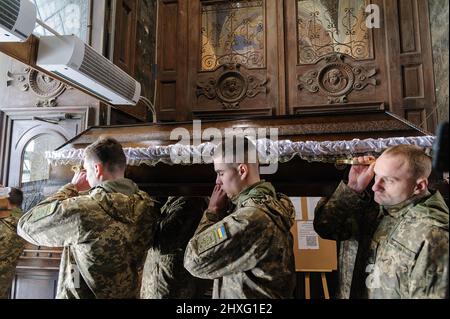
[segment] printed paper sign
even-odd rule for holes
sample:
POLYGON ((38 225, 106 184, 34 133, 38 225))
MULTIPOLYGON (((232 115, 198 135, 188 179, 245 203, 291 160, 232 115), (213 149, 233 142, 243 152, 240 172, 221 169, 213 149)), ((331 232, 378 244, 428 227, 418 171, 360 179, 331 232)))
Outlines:
POLYGON ((300 250, 307 249, 315 250, 319 249, 319 238, 313 227, 313 221, 299 221, 297 222, 298 238, 298 242, 299 248, 300 250))

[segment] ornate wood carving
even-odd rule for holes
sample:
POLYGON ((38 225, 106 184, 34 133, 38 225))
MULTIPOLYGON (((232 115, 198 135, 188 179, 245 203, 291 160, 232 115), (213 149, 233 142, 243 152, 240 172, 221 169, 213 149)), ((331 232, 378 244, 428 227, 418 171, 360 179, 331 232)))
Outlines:
POLYGON ((29 86, 35 95, 36 95, 40 98, 36 104, 36 106, 41 107, 52 107, 57 106, 56 99, 66 90, 67 86, 59 81, 56 80, 42 73, 32 69, 28 74, 28 80, 29 86))
POLYGON ((338 53, 329 55, 319 60, 315 69, 303 75, 298 76, 298 89, 301 90, 305 89, 312 93, 319 93, 328 97, 328 104, 347 103, 347 96, 354 90, 362 90, 368 85, 378 85, 377 80, 373 77, 377 72, 376 68, 367 69, 357 63, 348 55, 338 53))
POLYGON ((197 97, 202 95, 211 100, 216 99, 222 103, 224 109, 239 109, 240 102, 246 98, 253 98, 261 93, 267 93, 267 88, 268 78, 263 79, 254 75, 250 75, 247 69, 243 66, 239 64, 224 64, 216 69, 211 75, 206 82, 197 81, 197 97))
POLYGON ((26 66, 22 72, 14 73, 8 71, 7 74, 8 79, 7 82, 7 87, 17 86, 21 91, 26 92, 30 91, 39 98, 35 105, 38 107, 53 107, 57 106, 57 98, 65 91, 68 86, 57 80, 43 73, 26 66))
POLYGON ((13 72, 8 71, 7 74, 7 81, 6 83, 7 87, 17 86, 21 91, 26 92, 30 89, 29 84, 27 81, 27 75, 30 71, 30 67, 25 67, 22 72, 13 73, 13 72))

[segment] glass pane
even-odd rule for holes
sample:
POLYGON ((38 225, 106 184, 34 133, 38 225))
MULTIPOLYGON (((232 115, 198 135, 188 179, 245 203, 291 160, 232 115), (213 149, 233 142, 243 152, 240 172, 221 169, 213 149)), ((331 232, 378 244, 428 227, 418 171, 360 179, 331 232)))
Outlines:
POLYGON ((367 15, 365 11, 366 5, 366 1, 362 0, 298 0, 297 5, 298 49, 299 55, 298 59, 300 64, 309 64, 314 63, 323 56, 334 52, 338 52, 347 54, 358 60, 368 59, 373 57, 370 35, 365 23, 367 15))
POLYGON ((212 70, 221 65, 228 63, 239 63, 249 68, 261 68, 265 67, 265 5, 264 1, 226 1, 219 3, 202 5, 202 33, 201 70, 204 71, 212 70))
POLYGON ((49 178, 49 165, 45 157, 45 151, 52 151, 64 143, 65 139, 61 136, 50 134, 43 134, 30 141, 25 148, 23 156, 22 170, 21 183, 25 183, 43 180, 49 178))
MULTIPOLYGON (((89 1, 85 0, 32 0, 35 4, 37 8, 38 18, 59 33, 65 35, 73 34, 85 41, 87 37, 87 29, 89 10, 89 1)), ((36 28, 35 32, 40 35, 50 35, 52 34, 40 26, 36 28)))

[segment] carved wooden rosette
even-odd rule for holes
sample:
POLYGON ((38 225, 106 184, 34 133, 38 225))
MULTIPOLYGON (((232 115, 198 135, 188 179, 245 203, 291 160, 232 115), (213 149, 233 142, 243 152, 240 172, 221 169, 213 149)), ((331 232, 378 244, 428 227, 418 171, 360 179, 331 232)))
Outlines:
POLYGON ((340 103, 346 103, 348 95, 354 90, 358 91, 363 89, 368 85, 377 85, 377 80, 373 77, 378 71, 374 68, 367 69, 356 62, 348 55, 338 53, 326 56, 318 61, 316 69, 308 72, 306 74, 298 76, 298 89, 301 90, 305 89, 314 94, 319 94, 327 96, 329 104, 340 103))
POLYGON ((260 93, 267 93, 267 86, 268 78, 262 79, 254 75, 250 75, 247 69, 243 66, 239 64, 225 64, 218 67, 211 75, 206 82, 198 81, 197 84, 197 97, 204 96, 211 100, 216 99, 222 104, 224 109, 240 109, 239 103, 246 98, 253 98, 260 93))
POLYGON ((59 81, 56 80, 42 73, 32 69, 31 70, 28 75, 28 80, 30 87, 34 94, 43 99, 37 102, 36 106, 41 107, 53 107, 57 105, 56 99, 66 90, 67 86, 59 81))
POLYGON ((58 105, 56 99, 66 90, 67 86, 61 82, 50 77, 45 74, 31 68, 27 67, 22 71, 17 73, 7 72, 7 87, 12 87, 17 86, 21 91, 26 92, 30 91, 39 98, 35 105, 38 107, 54 107, 58 105))

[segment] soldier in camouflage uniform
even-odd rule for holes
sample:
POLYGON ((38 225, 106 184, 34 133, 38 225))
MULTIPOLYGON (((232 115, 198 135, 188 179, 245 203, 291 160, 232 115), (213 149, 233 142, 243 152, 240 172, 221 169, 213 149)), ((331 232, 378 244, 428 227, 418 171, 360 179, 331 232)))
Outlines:
POLYGON ((157 224, 160 215, 155 202, 133 182, 125 178, 126 158, 121 146, 115 139, 101 139, 86 148, 84 158, 84 171, 77 172, 70 183, 64 186, 55 194, 42 202, 25 214, 19 221, 18 234, 31 243, 51 247, 64 247, 60 268, 58 283, 57 298, 139 298, 142 270, 147 251, 152 245, 157 224))
POLYGON ((256 151, 250 141, 237 139, 236 144, 243 143, 244 156, 234 155, 242 161, 234 159, 232 163, 226 163, 220 155, 214 159, 214 167, 217 174, 216 184, 207 209, 194 236, 190 241, 185 253, 184 266, 194 276, 207 279, 214 279, 213 298, 292 298, 295 285, 295 271, 293 251, 293 239, 290 231, 295 213, 293 205, 289 198, 277 192, 271 184, 260 179, 258 164, 248 160, 256 151), (228 197, 235 207, 227 212, 228 197))
POLYGON ((22 238, 17 235, 17 224, 20 217, 22 215, 21 206, 23 199, 23 194, 21 190, 16 188, 10 188, 9 191, 8 197, 0 198, 0 299, 7 299, 9 295, 9 290, 11 286, 19 258, 23 251, 25 242, 22 238))
MULTIPOLYGON (((431 172, 431 160, 418 146, 402 145, 388 149, 371 165, 353 165, 350 171, 348 183, 342 182, 332 196, 321 200, 316 207, 314 224, 316 232, 323 238, 341 241, 339 257, 339 286, 337 298, 448 298, 448 269, 449 257, 448 208, 439 192, 429 192, 428 187, 428 178, 431 172), (374 192, 374 200, 365 190, 375 175, 375 182, 372 188, 374 192)), ((359 157, 359 164, 371 159, 359 157)))
POLYGON ((193 236, 202 216, 208 205, 209 197, 169 197, 167 201, 161 210, 161 219, 155 239, 155 245, 148 252, 144 268, 141 292, 141 298, 146 299, 165 299, 170 298, 183 299, 200 298, 204 297, 206 291, 212 287, 212 281, 194 277, 184 268, 183 263, 184 253, 189 240, 193 236))

